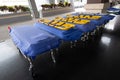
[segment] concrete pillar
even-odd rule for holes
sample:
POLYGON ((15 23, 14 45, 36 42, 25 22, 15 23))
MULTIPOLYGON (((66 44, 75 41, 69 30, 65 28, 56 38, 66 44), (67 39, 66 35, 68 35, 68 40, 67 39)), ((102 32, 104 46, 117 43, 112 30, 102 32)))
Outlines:
POLYGON ((75 9, 74 6, 74 0, 70 0, 71 6, 72 4, 72 9, 74 10, 75 9))
POLYGON ((62 1, 64 4, 65 0, 64 0, 59 0, 62 1))
POLYGON ((65 0, 59 0, 58 1, 58 3, 61 1, 64 3, 65 0))
POLYGON ((50 4, 55 4, 55 0, 49 0, 50 4))
POLYGON ((59 0, 55 0, 55 4, 58 4, 59 2, 59 0))
POLYGON ((36 0, 28 0, 30 7, 31 13, 33 18, 39 18, 39 13, 36 6, 35 1, 36 0))

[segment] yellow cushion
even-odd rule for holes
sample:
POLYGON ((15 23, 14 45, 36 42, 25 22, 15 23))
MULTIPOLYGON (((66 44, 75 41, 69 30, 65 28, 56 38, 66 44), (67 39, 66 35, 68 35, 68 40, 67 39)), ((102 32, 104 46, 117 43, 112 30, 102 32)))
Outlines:
POLYGON ((58 22, 57 24, 56 22, 56 26, 60 26, 65 23, 63 22, 58 22))
POLYGON ((55 20, 59 21, 60 20, 63 18, 58 16, 56 18, 55 16, 55 20))
POLYGON ((72 16, 76 19, 78 19, 80 17, 78 16, 72 16))
POLYGON ((100 16, 92 16, 91 19, 100 19, 102 17, 100 16))
POLYGON ((96 16, 88 15, 79 15, 80 18, 91 19, 97 19, 101 18, 101 16, 97 16, 96 14, 96 16))
POLYGON ((54 25, 59 21, 52 20, 54 21, 50 22, 50 24, 54 25))
POLYGON ((80 25, 86 24, 91 21, 89 20, 80 20, 72 22, 76 24, 82 24, 80 25))
POLYGON ((51 21, 47 19, 40 19, 37 21, 43 23, 47 24, 51 21))
POLYGON ((74 27, 76 25, 68 23, 63 23, 65 24, 53 26, 56 28, 62 30, 68 30, 74 27))
POLYGON ((67 14, 66 17, 72 17, 72 15, 71 14, 67 14))

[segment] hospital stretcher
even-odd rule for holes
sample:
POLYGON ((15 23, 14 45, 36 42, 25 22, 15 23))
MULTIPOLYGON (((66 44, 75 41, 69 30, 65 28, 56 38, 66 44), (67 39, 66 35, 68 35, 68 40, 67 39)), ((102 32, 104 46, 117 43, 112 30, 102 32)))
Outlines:
POLYGON ((89 35, 89 33, 95 30, 96 26, 94 23, 89 20, 85 19, 81 19, 77 16, 71 16, 69 17, 65 18, 67 17, 62 18, 64 19, 59 21, 67 21, 67 22, 75 25, 75 29, 76 28, 80 31, 82 31, 82 35, 81 40, 85 41, 86 39, 87 41, 88 37, 87 35, 89 35))
MULTIPOLYGON (((62 40, 67 41, 74 41, 80 39, 80 38, 82 35, 82 31, 81 31, 76 28, 71 28, 68 30, 62 30, 48 25, 44 24, 40 22, 36 22, 34 25, 35 27, 39 27, 38 28, 46 31, 57 36, 58 37, 62 40)), ((62 26, 61 25, 61 27, 62 27, 62 26)))
MULTIPOLYGON (((67 30, 64 30, 63 28, 63 30, 60 28, 55 27, 51 26, 38 22, 37 21, 34 25, 34 26, 39 28, 40 29, 44 30, 60 38, 63 43, 65 42, 69 42, 70 44, 71 49, 73 46, 77 46, 76 45, 77 40, 78 40, 82 39, 83 36, 83 32, 80 30, 74 27, 67 30)), ((63 27, 62 25, 61 27, 63 27)), ((66 28, 65 26, 64 28, 66 28)), ((84 39, 83 38, 83 40, 84 40, 84 39)))
POLYGON ((107 11, 107 12, 111 14, 115 14, 119 15, 120 13, 120 9, 111 7, 112 8, 108 8, 107 11))
POLYGON ((82 18, 79 16, 74 15, 73 17, 71 14, 71 17, 70 15, 68 16, 66 17, 70 18, 69 17, 70 16, 71 19, 73 18, 73 21, 69 21, 69 18, 68 21, 69 22, 75 24, 75 27, 83 32, 83 33, 86 39, 87 38, 88 39, 87 35, 89 35, 89 33, 93 32, 96 28, 97 25, 92 21, 88 19, 84 18, 82 18), (78 19, 77 20, 77 21, 74 20, 78 19))
POLYGON ((17 27, 11 28, 9 26, 9 33, 13 41, 22 54, 27 58, 30 63, 29 71, 30 70, 31 70, 33 65, 32 62, 36 57, 37 56, 44 53, 48 51, 51 51, 51 56, 53 60, 53 62, 55 62, 55 58, 53 53, 53 49, 58 48, 60 44, 61 43, 59 38, 51 34, 50 34, 47 32, 37 28, 38 27, 28 26, 21 26, 17 27))

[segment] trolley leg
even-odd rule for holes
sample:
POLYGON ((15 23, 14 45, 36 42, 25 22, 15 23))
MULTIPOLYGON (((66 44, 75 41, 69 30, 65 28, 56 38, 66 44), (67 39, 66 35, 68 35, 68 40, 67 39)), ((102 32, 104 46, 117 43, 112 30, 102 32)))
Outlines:
POLYGON ((33 67, 33 63, 31 59, 29 58, 27 58, 29 62, 30 66, 29 67, 29 71, 31 71, 33 67))
POLYGON ((50 52, 53 63, 57 63, 56 62, 53 50, 50 51, 50 52))
POLYGON ((76 47, 77 41, 76 39, 74 42, 74 47, 76 47))
POLYGON ((70 44, 70 48, 73 48, 73 42, 71 40, 70 44))
POLYGON ((30 65, 29 68, 30 74, 34 80, 36 80, 37 76, 37 74, 35 72, 32 59, 28 57, 27 58, 28 60, 30 65))

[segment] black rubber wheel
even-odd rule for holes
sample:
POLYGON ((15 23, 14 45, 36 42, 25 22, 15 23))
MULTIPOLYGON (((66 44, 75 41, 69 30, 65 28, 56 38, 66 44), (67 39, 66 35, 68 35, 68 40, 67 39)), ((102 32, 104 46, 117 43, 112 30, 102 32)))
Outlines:
POLYGON ((34 68, 32 68, 30 72, 31 77, 32 75, 33 80, 39 80, 38 77, 38 75, 34 68))

